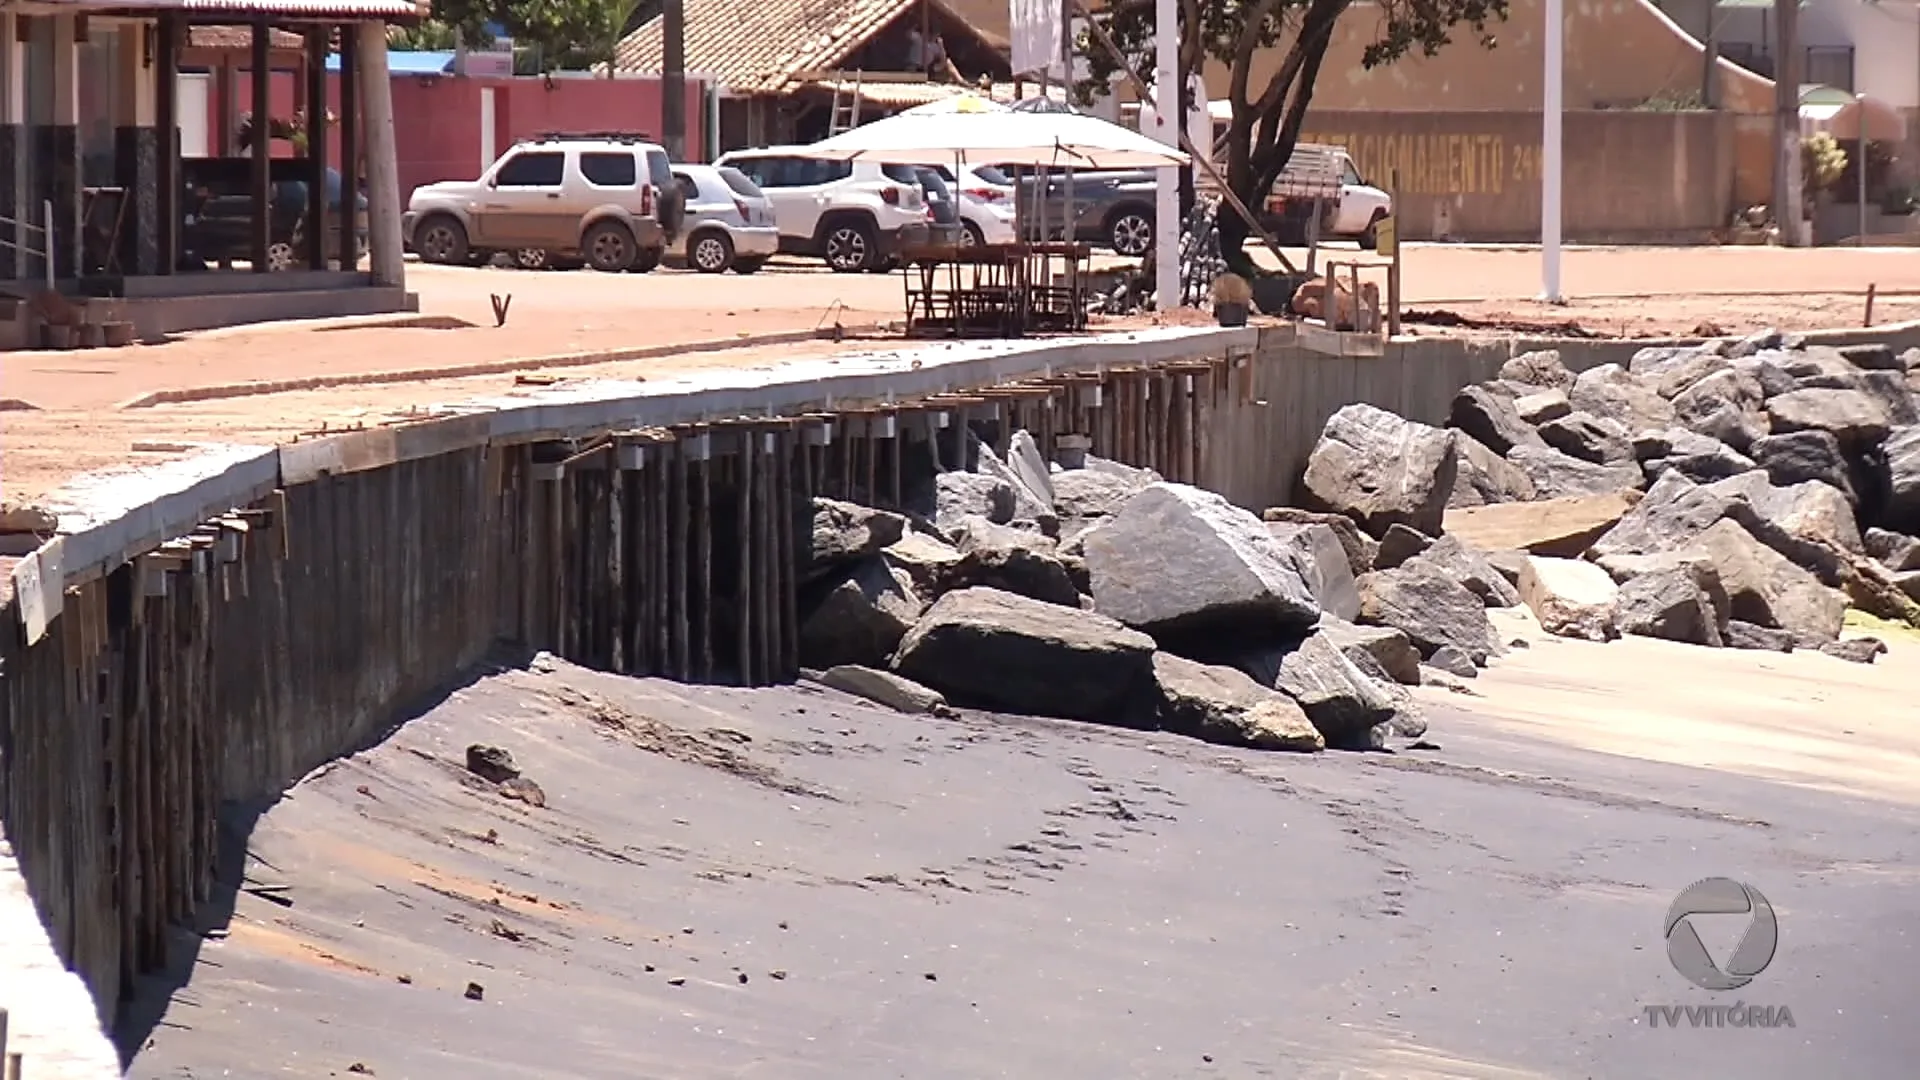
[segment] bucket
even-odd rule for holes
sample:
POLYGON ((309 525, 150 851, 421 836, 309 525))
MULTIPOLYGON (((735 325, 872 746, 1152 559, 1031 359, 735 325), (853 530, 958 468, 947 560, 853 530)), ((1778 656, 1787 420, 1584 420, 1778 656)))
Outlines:
POLYGON ((1221 327, 1235 328, 1247 326, 1250 311, 1249 305, 1242 303, 1216 303, 1213 308, 1217 323, 1221 327))

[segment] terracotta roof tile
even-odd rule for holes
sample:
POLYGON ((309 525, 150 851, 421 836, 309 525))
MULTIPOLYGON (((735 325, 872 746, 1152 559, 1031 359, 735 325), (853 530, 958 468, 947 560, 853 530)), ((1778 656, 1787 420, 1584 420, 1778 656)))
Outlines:
MULTIPOLYGON (((832 70, 882 29, 915 6, 918 0, 731 0, 685 0, 687 73, 712 76, 723 88, 746 93, 781 93, 796 86, 799 74, 832 70)), ((662 69, 662 21, 658 16, 622 40, 615 53, 617 71, 656 74, 662 69)))

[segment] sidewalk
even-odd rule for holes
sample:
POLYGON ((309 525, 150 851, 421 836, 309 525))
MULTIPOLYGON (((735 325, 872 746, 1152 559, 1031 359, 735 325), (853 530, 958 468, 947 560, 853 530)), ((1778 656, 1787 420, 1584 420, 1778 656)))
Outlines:
POLYGON ((68 971, 58 958, 20 874, 10 843, 0 828, 0 1008, 7 1011, 6 1052, 22 1056, 21 1080, 117 1080, 123 1075, 113 1045, 98 1024, 94 1003, 79 977, 68 971))

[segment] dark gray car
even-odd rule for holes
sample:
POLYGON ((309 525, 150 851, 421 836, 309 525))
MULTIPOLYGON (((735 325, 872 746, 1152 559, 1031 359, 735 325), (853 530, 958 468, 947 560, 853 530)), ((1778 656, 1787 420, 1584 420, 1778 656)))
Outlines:
MULTIPOLYGON (((1154 170, 1134 169, 1076 172, 1071 180, 1071 236, 1077 241, 1102 245, 1126 257, 1143 257, 1153 250, 1157 183, 1154 170)), ((1068 211, 1068 179, 1062 172, 1053 172, 1045 178, 1047 231, 1053 240, 1068 234, 1062 226, 1068 211)), ((1002 167, 1004 171, 1017 176, 1026 236, 1036 235, 1034 190, 1040 181, 1033 171, 1002 167)))

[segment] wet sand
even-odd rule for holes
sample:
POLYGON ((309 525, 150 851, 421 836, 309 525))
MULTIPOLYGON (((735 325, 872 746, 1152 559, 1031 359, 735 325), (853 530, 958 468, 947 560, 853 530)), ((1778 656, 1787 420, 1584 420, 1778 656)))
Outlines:
MULTIPOLYGON (((133 1077, 346 1076, 356 1062, 378 1077, 761 1077, 797 1080, 860 1077, 1868 1077, 1906 1075, 1920 1039, 1905 1013, 1920 966, 1915 805, 1847 780, 1854 792, 1636 757, 1591 717, 1562 732, 1527 714, 1522 691, 1541 682, 1556 646, 1531 649, 1479 680, 1482 698, 1426 691, 1435 749, 1390 754, 1267 755, 1084 725, 978 716, 902 717, 814 687, 741 692, 618 678, 545 663, 478 676, 373 749, 322 770, 241 831, 250 833, 249 881, 224 932, 206 941, 158 1026, 132 1025, 133 1077), (1710 874, 1752 881, 1780 912, 1781 945, 1772 966, 1742 991, 1714 995, 1683 982, 1665 960, 1662 918, 1678 890, 1710 874), (1733 1005, 1790 1006, 1796 1029, 1648 1030, 1646 1005, 1733 1005), (475 741, 505 746, 546 796, 534 809, 464 779, 464 749, 475 741)), ((1621 651, 1581 660, 1601 688, 1646 659, 1621 651)), ((1599 690, 1594 715, 1638 716, 1634 702, 1599 690)), ((1837 685, 1890 676, 1888 667, 1825 673, 1837 685)), ((1681 760, 1733 732, 1699 729, 1681 760)))

